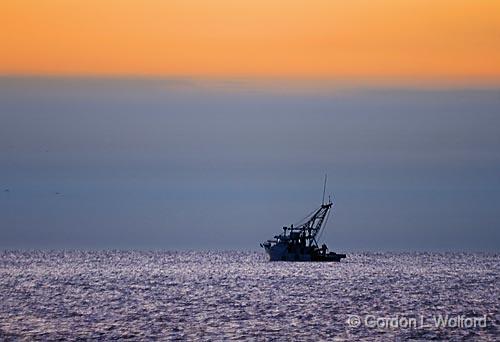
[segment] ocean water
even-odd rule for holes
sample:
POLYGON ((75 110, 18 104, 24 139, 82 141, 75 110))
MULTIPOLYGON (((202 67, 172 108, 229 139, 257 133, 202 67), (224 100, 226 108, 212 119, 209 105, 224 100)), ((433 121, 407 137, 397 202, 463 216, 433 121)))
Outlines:
POLYGON ((149 340, 158 339, 219 340, 223 339, 274 340, 343 340, 434 339, 443 340, 454 339, 499 340, 500 276, 500 254, 432 253, 378 253, 350 254, 342 263, 304 263, 268 262, 264 254, 255 252, 160 252, 118 251, 63 251, 39 252, 3 251, 0 255, 0 340, 113 339, 149 340))

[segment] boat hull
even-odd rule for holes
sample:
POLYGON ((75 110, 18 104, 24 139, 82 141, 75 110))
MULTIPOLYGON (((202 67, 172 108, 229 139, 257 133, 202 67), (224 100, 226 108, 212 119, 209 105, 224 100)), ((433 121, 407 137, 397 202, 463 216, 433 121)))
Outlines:
POLYGON ((286 245, 277 244, 272 246, 264 246, 265 250, 269 257, 269 261, 279 261, 302 262, 340 262, 342 258, 346 258, 346 254, 339 254, 332 252, 323 254, 323 253, 317 251, 305 250, 294 250, 290 251, 286 245))

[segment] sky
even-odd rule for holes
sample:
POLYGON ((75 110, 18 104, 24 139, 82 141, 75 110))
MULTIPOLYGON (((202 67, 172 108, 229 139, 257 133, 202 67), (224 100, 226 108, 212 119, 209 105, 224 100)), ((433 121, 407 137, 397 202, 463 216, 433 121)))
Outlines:
POLYGON ((326 171, 329 177, 328 190, 336 204, 324 240, 337 251, 382 250, 475 250, 496 251, 500 245, 500 134, 500 91, 496 89, 420 89, 325 85, 319 90, 289 85, 264 85, 254 82, 147 79, 4 78, 0 82, 0 110, 2 121, 0 128, 0 191, 1 243, 3 248, 134 248, 177 249, 258 249, 258 244, 280 232, 282 226, 295 223, 321 203, 323 176, 326 171))
POLYGON ((500 241, 500 52, 500 3, 495 1, 359 0, 348 1, 304 0, 278 1, 178 0, 86 0, 4 0, 0 6, 0 249, 66 248, 175 249, 259 249, 258 244, 280 232, 282 226, 295 223, 321 203, 324 173, 328 173, 328 191, 336 204, 323 239, 334 251, 499 251, 500 241))
POLYGON ((343 77, 365 79, 382 79, 468 81, 498 82, 500 73, 500 2, 489 0, 300 0, 261 0, 245 1, 223 0, 3 0, 0 4, 0 74, 117 75, 233 77, 286 77, 319 78, 343 77))

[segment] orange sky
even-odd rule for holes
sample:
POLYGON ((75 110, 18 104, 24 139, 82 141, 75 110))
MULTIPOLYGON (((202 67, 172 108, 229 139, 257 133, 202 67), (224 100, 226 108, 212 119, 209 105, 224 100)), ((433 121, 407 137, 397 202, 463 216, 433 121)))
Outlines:
POLYGON ((500 80, 500 1, 489 0, 214 0, 0 0, 0 74, 76 74, 181 76, 236 76, 295 77, 438 78, 451 79, 469 78, 491 80, 500 80))

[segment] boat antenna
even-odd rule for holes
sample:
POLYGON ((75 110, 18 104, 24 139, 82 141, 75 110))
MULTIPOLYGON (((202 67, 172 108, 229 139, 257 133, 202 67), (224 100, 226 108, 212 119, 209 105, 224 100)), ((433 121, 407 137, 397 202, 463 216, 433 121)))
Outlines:
POLYGON ((322 203, 324 206, 325 202, 324 204, 325 195, 326 187, 327 179, 327 175, 325 172, 324 186, 323 191, 322 203))

